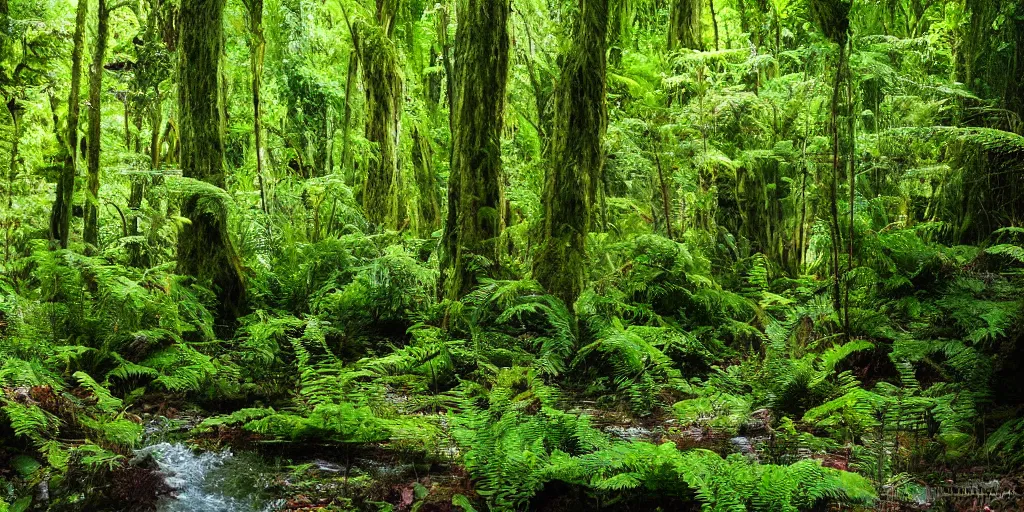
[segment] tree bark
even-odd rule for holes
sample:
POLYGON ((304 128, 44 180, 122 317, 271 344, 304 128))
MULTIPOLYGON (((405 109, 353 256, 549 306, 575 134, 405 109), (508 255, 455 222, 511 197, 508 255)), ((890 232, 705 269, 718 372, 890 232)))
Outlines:
POLYGON ((399 199, 402 181, 398 161, 398 155, 403 94, 403 82, 396 48, 388 33, 388 28, 393 26, 394 13, 382 7, 378 12, 379 27, 362 21, 354 23, 353 35, 360 57, 366 94, 366 139, 377 147, 377 157, 369 163, 362 191, 362 202, 367 219, 371 224, 386 229, 398 230, 405 222, 404 201, 399 199))
POLYGON ((87 185, 84 230, 83 238, 86 244, 86 253, 89 254, 98 249, 98 219, 99 211, 100 167, 102 102, 102 82, 104 71, 104 65, 109 29, 109 11, 106 0, 97 0, 97 31, 90 74, 88 108, 87 185))
POLYGON ((442 269, 443 289, 448 298, 456 300, 469 291, 476 282, 468 264, 475 255, 497 262, 497 240, 504 226, 503 209, 504 200, 501 143, 510 46, 507 23, 511 11, 509 0, 468 0, 459 4, 457 15, 459 22, 455 45, 455 95, 452 113, 453 151, 448 193, 448 220, 443 238, 442 269))
POLYGON ((19 163, 20 140, 22 135, 22 118, 25 108, 21 101, 17 97, 13 97, 7 102, 6 106, 11 117, 13 130, 7 180, 7 207, 8 211, 13 211, 14 182, 17 178, 19 163))
POLYGON ((555 121, 551 136, 551 166, 548 170, 543 193, 543 216, 540 247, 534 261, 534 276, 540 284, 571 307, 582 292, 584 285, 586 238, 591 226, 592 207, 604 161, 603 140, 607 125, 607 111, 605 101, 608 0, 580 0, 580 17, 573 38, 572 48, 563 57, 561 78, 555 93, 555 121))
POLYGON ((416 128, 413 132, 412 163, 416 174, 416 183, 419 195, 418 204, 418 230, 420 238, 428 238, 440 227, 441 219, 441 196, 433 164, 433 153, 429 139, 416 128))
POLYGON ((669 189, 659 155, 660 149, 660 143, 653 153, 658 174, 659 182, 658 186, 660 191, 662 206, 665 222, 666 236, 670 239, 674 238, 672 229, 670 192, 669 189))
POLYGON ((68 248, 75 181, 78 145, 78 127, 80 116, 80 95, 85 28, 89 0, 79 0, 76 10, 76 22, 73 43, 71 81, 68 103, 67 133, 62 153, 62 167, 57 183, 56 195, 51 214, 50 237, 62 248, 68 248))
POLYGON ((355 92, 359 66, 359 59, 358 54, 354 49, 350 56, 346 82, 345 100, 342 129, 343 133, 343 141, 341 166, 344 170, 345 180, 346 184, 351 186, 355 184, 355 171, 351 151, 351 127, 353 111, 353 94, 355 92))
POLYGON ((154 88, 155 99, 150 111, 151 117, 150 122, 151 130, 150 153, 150 168, 155 171, 159 169, 161 164, 160 157, 160 148, 162 144, 161 134, 162 116, 162 94, 159 88, 159 83, 154 88))
MULTIPOLYGON (((451 44, 448 32, 448 26, 450 22, 450 12, 446 1, 439 12, 436 29, 438 34, 438 42, 440 47, 442 64, 445 70, 445 83, 449 113, 454 112, 454 98, 455 74, 451 56, 451 44)), ((451 124, 454 118, 449 114, 449 125, 450 133, 454 134, 454 128, 451 124)))
POLYGON ((831 104, 831 123, 833 150, 833 166, 829 191, 830 227, 832 240, 833 278, 833 305, 837 315, 841 318, 844 329, 848 326, 848 319, 843 314, 843 271, 841 260, 843 237, 838 209, 839 193, 839 184, 846 166, 843 160, 841 130, 839 120, 839 114, 846 53, 846 43, 839 45, 839 54, 831 104))
POLYGON ((265 214, 269 212, 266 195, 266 186, 264 176, 264 148, 262 128, 261 96, 262 80, 266 45, 263 29, 263 0, 247 0, 246 5, 248 11, 250 30, 250 69, 252 82, 253 108, 253 126, 255 141, 256 163, 257 176, 261 202, 261 208, 265 214))
MULTIPOLYGON (((222 189, 226 184, 223 162, 223 109, 220 79, 224 36, 222 22, 225 0, 182 0, 179 14, 178 112, 182 170, 185 177, 199 180, 222 189)), ((191 221, 180 231, 178 245, 178 272, 193 277, 201 284, 212 285, 220 302, 217 312, 219 325, 231 325, 244 310, 246 293, 240 262, 227 231, 227 204, 222 192, 197 188, 189 191, 183 199, 181 214, 191 221)))
POLYGON ((720 47, 719 29, 716 11, 714 3, 714 0, 708 0, 709 4, 710 14, 713 28, 714 38, 715 51, 719 51, 720 47))
POLYGON ((685 48, 699 50, 704 50, 701 15, 703 0, 674 0, 671 6, 668 45, 669 51, 685 48))

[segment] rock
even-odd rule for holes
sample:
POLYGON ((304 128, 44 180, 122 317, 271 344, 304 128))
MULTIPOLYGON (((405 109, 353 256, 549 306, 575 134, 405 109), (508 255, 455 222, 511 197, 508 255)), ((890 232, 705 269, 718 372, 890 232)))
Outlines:
POLYGON ((730 439, 730 442, 735 449, 740 453, 744 455, 755 455, 755 450, 750 438, 742 436, 738 436, 730 439))
POLYGON ((649 439, 653 436, 653 432, 648 428, 637 426, 629 426, 609 425, 604 428, 604 431, 621 439, 631 441, 639 439, 649 439))

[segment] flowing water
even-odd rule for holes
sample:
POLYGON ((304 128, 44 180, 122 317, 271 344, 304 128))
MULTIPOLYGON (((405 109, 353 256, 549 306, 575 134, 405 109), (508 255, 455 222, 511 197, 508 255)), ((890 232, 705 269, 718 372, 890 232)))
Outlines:
POLYGON ((220 452, 197 452, 182 443, 172 442, 160 442, 138 451, 140 457, 152 456, 164 477, 165 481, 173 491, 171 495, 160 500, 158 512, 252 512, 276 510, 281 504, 269 499, 264 491, 273 477, 274 469, 262 461, 259 457, 249 454, 234 454, 228 451, 220 452))

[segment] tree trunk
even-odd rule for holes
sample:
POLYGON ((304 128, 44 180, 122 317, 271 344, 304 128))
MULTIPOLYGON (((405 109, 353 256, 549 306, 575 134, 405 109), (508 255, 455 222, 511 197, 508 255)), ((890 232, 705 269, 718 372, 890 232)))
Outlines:
POLYGON ((449 125, 450 133, 454 134, 454 128, 452 125, 454 118, 451 114, 454 110, 454 96, 455 76, 454 67, 451 56, 451 44, 448 32, 448 26, 450 22, 450 12, 446 2, 442 7, 439 13, 437 23, 438 41, 441 51, 441 58, 445 73, 445 84, 447 96, 447 101, 449 109, 449 125))
POLYGON ((715 51, 719 51, 720 47, 719 29, 716 11, 715 9, 714 0, 709 0, 710 14, 713 28, 714 36, 715 51))
MULTIPOLYGON (((22 135, 22 117, 24 113, 24 107, 17 97, 10 98, 6 105, 12 120, 13 134, 7 180, 6 200, 7 212, 13 212, 14 183, 17 178, 20 156, 20 139, 22 135)), ((7 222, 4 226, 5 230, 5 262, 10 261, 13 244, 12 234, 14 227, 18 221, 11 217, 6 217, 7 222)))
POLYGON ((503 228, 503 181, 501 141, 509 58, 509 37, 507 23, 510 13, 509 0, 469 0, 459 3, 457 15, 459 22, 455 45, 455 95, 452 113, 453 151, 448 193, 448 220, 443 238, 442 267, 443 291, 449 299, 456 300, 469 291, 475 283, 469 263, 475 255, 497 262, 497 240, 503 228))
POLYGON ((130 152, 132 140, 130 126, 131 115, 130 108, 130 95, 129 91, 125 91, 122 97, 122 101, 124 106, 124 115, 123 115, 125 139, 125 150, 130 152))
MULTIPOLYGON (((222 20, 225 0, 182 0, 179 21, 178 107, 182 175, 223 189, 226 183, 223 162, 223 107, 220 86, 221 59, 224 39, 222 20)), ((227 204, 222 191, 194 188, 182 200, 181 215, 190 220, 179 233, 178 252, 178 270, 181 274, 195 277, 200 284, 212 285, 219 299, 218 320, 221 325, 230 325, 244 311, 246 294, 240 262, 227 232, 227 204)))
POLYGON ((57 183, 56 195, 51 214, 50 237, 63 248, 68 248, 75 181, 78 144, 78 127, 80 115, 80 94, 85 28, 89 0, 79 0, 76 12, 76 22, 73 43, 71 81, 68 104, 67 134, 62 152, 62 167, 57 183))
POLYGON ((378 12, 379 28, 362 21, 355 23, 353 35, 360 55, 363 80, 366 90, 366 139, 377 147, 377 156, 369 164, 362 192, 362 201, 365 213, 371 224, 386 229, 397 230, 405 222, 404 201, 400 200, 401 178, 398 157, 403 86, 396 48, 385 29, 393 24, 393 14, 384 9, 378 12))
POLYGON ((580 0, 580 18, 574 34, 572 47, 564 57, 560 82, 555 93, 555 121, 551 136, 551 166, 548 170, 543 193, 542 239, 534 263, 534 277, 550 292, 571 307, 584 288, 585 242, 591 224, 591 211, 604 160, 602 142, 607 124, 607 112, 605 102, 606 60, 606 43, 608 0, 580 0))
POLYGON ((441 198, 433 163, 433 152, 428 138, 417 128, 413 132, 412 164, 416 174, 416 182, 419 195, 418 206, 418 230, 420 238, 429 238, 440 226, 441 220, 441 198))
POLYGON ((839 115, 846 47, 844 43, 839 48, 839 54, 831 104, 831 123, 833 150, 833 166, 829 191, 830 227, 832 240, 833 278, 833 305, 837 314, 842 320, 844 327, 848 324, 843 314, 843 296, 842 292, 843 270, 841 263, 841 259, 843 239, 838 210, 839 192, 839 186, 845 166, 843 161, 842 142, 839 115))
MULTIPOLYGON (((426 79, 426 96, 429 105, 432 112, 436 112, 436 109, 440 106, 442 81, 444 77, 442 73, 435 71, 430 74, 426 79)), ((443 64, 441 55, 433 45, 430 49, 430 67, 436 67, 443 64)))
POLYGON ((359 59, 358 54, 354 49, 350 56, 346 82, 345 99, 342 130, 343 132, 343 143, 341 164, 344 171, 346 185, 354 186, 355 182, 355 171, 351 151, 351 128, 353 109, 353 97, 356 87, 356 83, 359 66, 359 59))
POLYGON ((266 195, 266 185, 264 179, 264 148, 262 128, 261 97, 262 80, 265 52, 265 39, 263 29, 263 0, 248 0, 247 4, 250 28, 250 67, 252 83, 253 105, 253 127, 255 140, 256 166, 261 202, 261 207, 264 213, 269 213, 266 195))
POLYGON ((610 13, 608 35, 609 59, 609 66, 613 68, 620 68, 622 63, 623 49, 623 37, 626 27, 624 21, 625 15, 629 8, 627 4, 628 0, 610 0, 610 13))
MULTIPOLYGON (((849 49, 841 52, 840 71, 843 75, 846 88, 845 103, 843 107, 843 113, 845 117, 846 131, 844 135, 846 162, 845 162, 848 184, 849 218, 847 248, 848 252, 847 271, 851 275, 854 268, 855 247, 856 195, 856 121, 854 115, 854 96, 851 72, 849 65, 849 55, 852 51, 852 44, 849 49)), ((850 336, 850 299, 850 284, 846 283, 844 290, 844 326, 846 334, 850 336)))
POLYGON ((105 0, 97 0, 98 10, 98 24, 90 76, 88 103, 88 135, 87 158, 88 172, 84 230, 84 240, 86 244, 86 252, 88 255, 99 248, 98 231, 100 172, 101 126, 102 110, 101 105, 104 64, 109 28, 109 10, 105 0))
POLYGON ((151 117, 150 122, 151 130, 150 153, 150 166, 153 171, 158 170, 161 164, 160 159, 160 147, 162 144, 161 133, 162 117, 162 95, 159 88, 159 83, 154 88, 154 93, 155 99, 153 105, 151 105, 151 117))
POLYGON ((669 51, 684 48, 699 50, 704 50, 701 15, 703 0, 673 0, 671 7, 668 46, 669 51))
POLYGON ((660 193, 665 223, 666 235, 669 239, 673 239, 672 223, 670 214, 671 208, 670 192, 669 189, 659 155, 660 149, 660 143, 653 152, 659 179, 658 188, 660 189, 660 193))

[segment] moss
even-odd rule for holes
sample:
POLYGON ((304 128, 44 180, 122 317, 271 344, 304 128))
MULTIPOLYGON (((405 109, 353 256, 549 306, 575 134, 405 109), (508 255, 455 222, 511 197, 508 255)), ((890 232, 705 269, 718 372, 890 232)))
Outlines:
POLYGON ((199 282, 213 285, 219 300, 218 320, 222 324, 231 324, 245 309, 246 292, 240 262, 227 231, 227 214, 225 208, 210 208, 211 197, 224 202, 225 174, 223 160, 223 109, 220 76, 223 35, 222 19, 225 0, 183 0, 180 13, 181 27, 179 36, 178 105, 180 124, 181 164, 184 177, 208 183, 210 188, 193 187, 186 192, 180 213, 191 221, 181 229, 178 241, 178 270, 183 274, 195 277, 199 282))
POLYGON ((353 26, 354 36, 360 56, 363 81, 366 92, 366 138, 378 148, 368 167, 362 193, 363 205, 368 220, 374 225, 388 229, 399 229, 405 222, 404 200, 400 200, 402 178, 398 160, 403 83, 397 51, 393 42, 387 35, 384 28, 359 19, 353 26))
POLYGON ((85 24, 88 11, 88 1, 80 1, 76 9, 76 22, 73 40, 71 79, 68 106, 67 133, 62 150, 62 169, 58 180, 55 201, 51 212, 50 235, 63 248, 67 248, 69 238, 76 169, 78 138, 78 125, 80 117, 80 90, 85 33, 85 24))
POLYGON ((604 163, 603 139, 607 125, 607 108, 605 102, 606 68, 606 48, 608 0, 581 0, 578 23, 575 29, 572 47, 564 57, 561 78, 555 93, 555 124, 550 140, 552 164, 547 173, 543 194, 542 240, 534 262, 534 278, 568 305, 574 304, 584 287, 585 242, 591 226, 593 205, 597 195, 597 187, 604 163))
POLYGON ((510 15, 510 3, 485 0, 470 0, 459 4, 458 18, 461 25, 456 37, 455 57, 457 82, 453 107, 453 155, 449 186, 449 211, 444 238, 443 273, 446 278, 445 288, 450 299, 457 299, 467 292, 475 282, 468 268, 470 257, 474 255, 497 261, 497 240, 505 224, 501 139, 509 58, 509 38, 507 22, 510 15))
POLYGON ((89 85, 89 101, 87 163, 88 171, 87 186, 88 192, 85 210, 84 240, 88 246, 97 247, 99 242, 98 237, 98 226, 99 208, 98 197, 100 185, 100 160, 102 101, 102 84, 105 58, 109 29, 109 11, 105 0, 98 0, 98 22, 89 85))
POLYGON ((674 0, 671 6, 668 45, 670 50, 686 48, 704 51, 702 23, 701 19, 703 0, 674 0))
POLYGON ((420 128, 414 128, 413 133, 412 162, 416 177, 418 215, 417 222, 419 237, 428 238, 441 227, 441 203, 440 190, 433 165, 433 151, 429 139, 421 133, 420 128))

